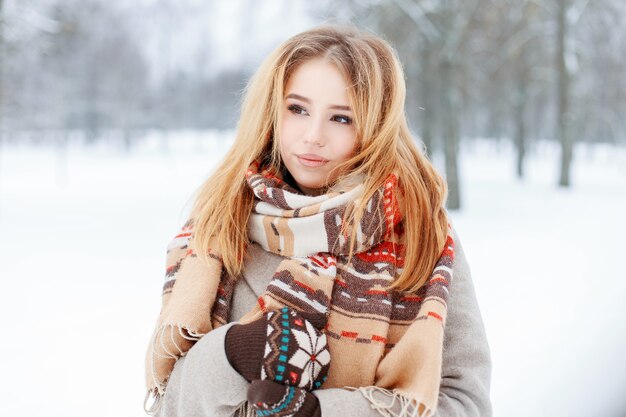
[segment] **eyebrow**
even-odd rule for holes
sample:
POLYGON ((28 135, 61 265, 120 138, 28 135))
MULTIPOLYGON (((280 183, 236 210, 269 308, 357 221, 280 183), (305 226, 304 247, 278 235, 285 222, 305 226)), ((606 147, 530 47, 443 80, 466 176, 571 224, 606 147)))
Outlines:
MULTIPOLYGON (((311 102, 312 101, 308 98, 294 93, 291 93, 285 97, 286 99, 291 98, 299 100, 310 104, 311 102)), ((332 105, 328 108, 338 110, 351 111, 351 109, 349 106, 339 105, 332 105)))

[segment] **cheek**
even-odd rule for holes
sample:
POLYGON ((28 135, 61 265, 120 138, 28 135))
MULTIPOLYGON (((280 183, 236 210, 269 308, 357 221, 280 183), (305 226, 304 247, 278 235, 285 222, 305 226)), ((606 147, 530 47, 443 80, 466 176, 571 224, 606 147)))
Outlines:
POLYGON ((287 119, 283 121, 281 125, 279 146, 281 153, 287 151, 292 147, 298 136, 297 133, 297 124, 287 119))
POLYGON ((285 130, 281 125, 280 134, 278 140, 278 149, 280 154, 283 161, 285 160, 285 155, 287 154, 288 146, 287 140, 288 134, 287 136, 285 130))
POLYGON ((356 147, 356 137, 355 133, 351 132, 347 133, 344 132, 338 139, 335 143, 333 151, 337 155, 343 160, 347 159, 351 157, 356 147))

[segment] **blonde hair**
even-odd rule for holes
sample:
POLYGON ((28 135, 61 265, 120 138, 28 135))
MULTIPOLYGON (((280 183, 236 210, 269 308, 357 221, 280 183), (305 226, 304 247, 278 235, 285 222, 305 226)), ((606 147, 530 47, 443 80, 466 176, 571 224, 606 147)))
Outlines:
MULTIPOLYGON (((367 201, 381 186, 391 173, 396 173, 403 196, 399 201, 405 236, 404 268, 400 276, 388 289, 415 292, 429 277, 442 251, 448 231, 448 221, 444 206, 447 190, 445 182, 415 143, 408 127, 404 110, 406 92, 403 71, 392 47, 379 37, 345 27, 323 26, 300 33, 284 42, 267 58, 247 85, 234 144, 215 171, 198 190, 191 214, 194 224, 194 243, 196 251, 206 257, 211 245, 217 245, 227 272, 233 276, 241 274, 248 237, 247 226, 253 203, 253 195, 245 180, 245 174, 252 161, 267 159, 272 167, 280 170, 281 164, 278 148, 278 129, 285 88, 290 76, 299 65, 313 58, 325 58, 342 72, 349 86, 349 97, 354 116, 354 125, 358 140, 357 150, 351 158, 338 167, 344 180, 363 178, 364 194, 355 208, 349 214, 346 224, 358 224, 363 215, 367 201)), ((352 228, 351 245, 356 243, 356 228, 352 228)))

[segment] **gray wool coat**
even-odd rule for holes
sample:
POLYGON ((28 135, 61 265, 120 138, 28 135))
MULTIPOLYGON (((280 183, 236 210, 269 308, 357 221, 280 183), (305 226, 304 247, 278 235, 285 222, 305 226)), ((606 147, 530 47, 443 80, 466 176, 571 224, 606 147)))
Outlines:
MULTIPOLYGON (((212 331, 203 337, 181 358, 177 361, 169 380, 158 417, 228 417, 239 415, 240 408, 246 400, 249 383, 232 368, 226 358, 224 346, 225 334, 234 323, 253 307, 265 289, 282 258, 265 251, 259 245, 250 245, 243 275, 236 285, 233 296, 230 323, 212 331)), ((449 285, 448 313, 444 335, 442 373, 438 403, 435 417, 490 417, 492 412, 489 394, 491 370, 490 352, 468 265, 461 244, 455 234, 455 261, 452 281, 449 285)), ((313 390, 320 403, 322 417, 381 417, 379 411, 372 409, 370 402, 360 392, 337 388, 313 390)))

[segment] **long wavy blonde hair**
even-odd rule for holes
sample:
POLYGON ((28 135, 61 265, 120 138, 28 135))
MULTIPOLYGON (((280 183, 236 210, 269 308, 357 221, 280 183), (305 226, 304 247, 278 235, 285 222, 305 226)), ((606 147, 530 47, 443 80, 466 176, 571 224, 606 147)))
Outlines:
MULTIPOLYGON (((217 245, 227 272, 233 276, 241 274, 248 237, 247 226, 253 203, 253 195, 246 183, 245 173, 252 162, 265 159, 277 170, 281 167, 279 148, 279 122, 283 105, 284 89, 292 73, 302 63, 315 58, 325 58, 342 72, 347 82, 358 142, 355 154, 336 169, 343 173, 339 180, 363 179, 364 193, 355 209, 351 211, 345 224, 358 224, 364 213, 366 202, 381 186, 391 173, 397 174, 404 197, 398 201, 403 217, 405 236, 404 268, 400 276, 388 289, 412 292, 424 284, 432 271, 446 241, 448 220, 444 207, 447 191, 445 182, 415 143, 408 127, 404 110, 406 92, 403 71, 393 48, 381 38, 348 27, 322 26, 301 33, 284 42, 267 58, 247 85, 234 143, 216 170, 198 189, 190 216, 194 222, 194 246, 197 253, 207 256, 210 245, 217 245)), ((356 228, 352 228, 351 243, 356 243, 356 228)))

